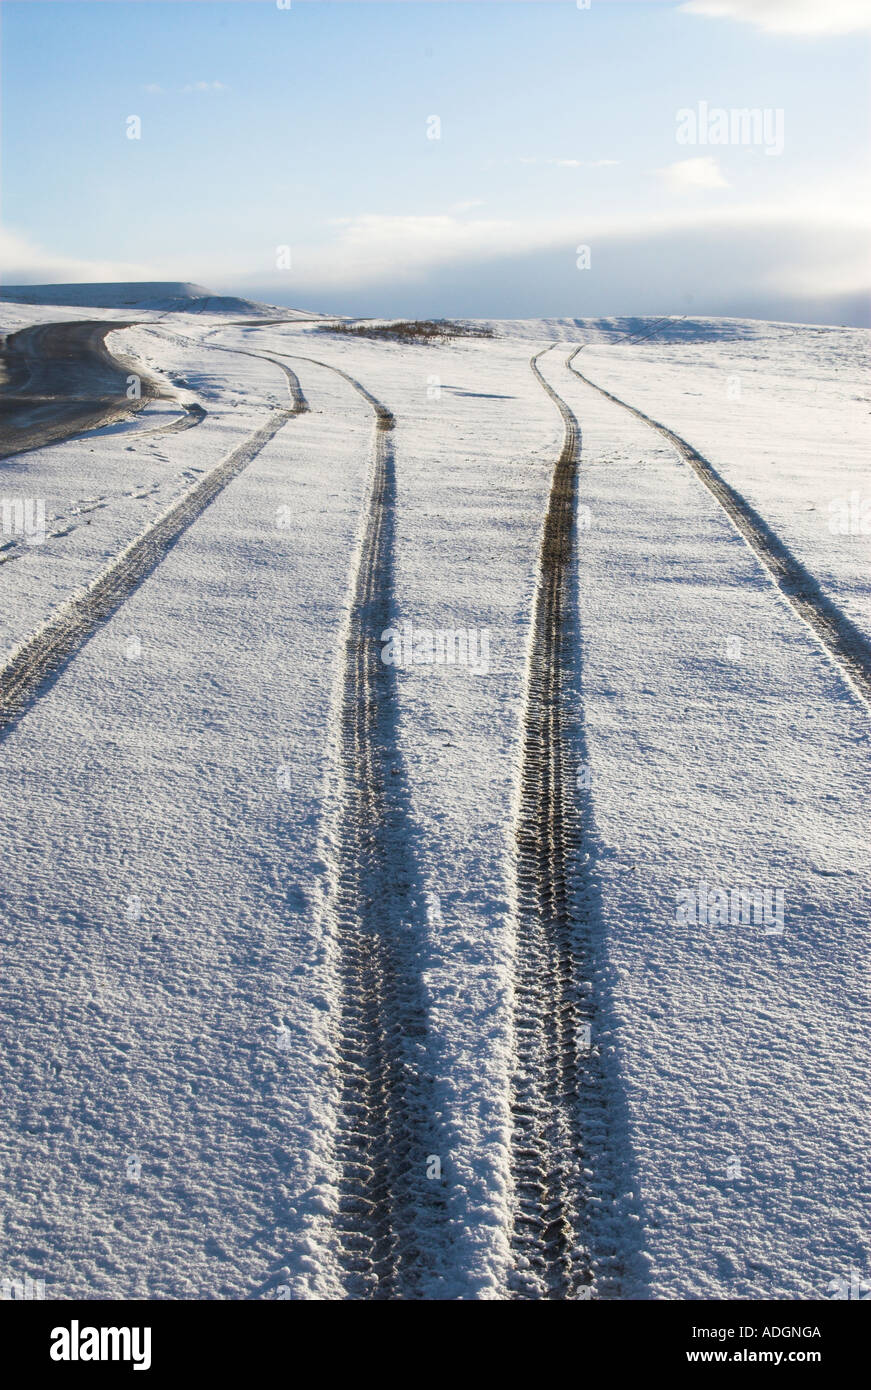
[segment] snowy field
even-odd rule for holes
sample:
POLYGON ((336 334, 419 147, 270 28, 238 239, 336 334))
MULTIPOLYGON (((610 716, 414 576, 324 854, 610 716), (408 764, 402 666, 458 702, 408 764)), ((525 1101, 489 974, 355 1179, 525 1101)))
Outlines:
MULTIPOLYGON (((252 454, 15 705, 2 733, 3 970, 0 1153, 6 1200, 0 1235, 0 1278, 45 1280, 47 1298, 344 1298, 375 1281, 406 1298, 817 1299, 868 1273, 869 703, 791 605, 711 492, 663 435, 580 379, 565 359, 597 385, 681 436, 752 506, 849 621, 871 638, 868 332, 725 320, 674 320, 645 340, 645 322, 494 322, 492 336, 418 345, 321 332, 309 315, 179 310, 170 291, 163 305, 108 335, 108 349, 163 382, 165 394, 121 424, 0 460, 3 502, 45 502, 45 534, 24 534, 10 504, 0 540, 3 670, 24 659, 36 633, 114 575, 121 557, 236 450, 252 454), (557 746, 580 836, 564 841, 574 920, 572 1025, 558 1045, 579 1077, 580 1140, 540 1144, 582 1200, 571 1227, 582 1275, 551 1259, 544 1194, 540 1261, 518 1254, 518 1057, 524 755, 551 480, 572 431, 529 363, 544 348, 538 369, 577 425, 575 529, 565 571, 557 746), (387 941, 383 981, 367 995, 372 1030, 403 1035, 382 1052, 364 1038, 356 1063, 348 921, 356 913, 387 941), (355 624, 386 612, 398 663, 354 676, 355 624), (362 1139, 361 1176, 345 1155, 358 1122, 362 1139), (206 412, 191 428, 172 429, 192 402, 206 412)), ((132 309, 4 303, 2 327, 134 317, 132 309)))

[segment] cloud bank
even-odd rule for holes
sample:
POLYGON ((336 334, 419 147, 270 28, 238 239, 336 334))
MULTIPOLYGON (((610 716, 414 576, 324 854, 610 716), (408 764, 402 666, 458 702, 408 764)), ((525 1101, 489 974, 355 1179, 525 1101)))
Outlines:
MULTIPOLYGON (((107 260, 84 261, 50 254, 9 232, 0 237, 7 283, 152 279, 195 281, 221 291, 332 312, 482 317, 563 316, 688 312, 868 324, 871 289, 871 216, 856 199, 819 189, 812 203, 730 206, 685 202, 657 215, 616 217, 579 215, 537 219, 483 217, 474 209, 427 216, 371 214, 331 222, 320 234, 291 245, 290 268, 277 269, 275 246, 261 245, 231 260, 224 254, 199 252, 147 265, 107 260), (578 269, 581 247, 589 247, 590 269, 578 269)), ((676 177, 709 188, 715 171, 681 171, 676 177)))

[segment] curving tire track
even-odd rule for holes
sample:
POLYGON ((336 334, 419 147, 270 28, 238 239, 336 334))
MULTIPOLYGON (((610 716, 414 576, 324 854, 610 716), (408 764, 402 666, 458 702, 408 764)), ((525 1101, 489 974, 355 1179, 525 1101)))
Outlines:
POLYGON ((154 570, 177 539, 290 419, 308 408, 296 373, 276 362, 286 376, 292 405, 274 412, 265 423, 148 526, 144 532, 113 558, 84 590, 72 596, 8 657, 0 669, 0 739, 39 695, 48 680, 58 674, 92 634, 95 628, 109 617, 135 588, 154 570))
POLYGON ((601 395, 629 412, 663 436, 689 465, 722 507, 739 533, 762 563, 781 594, 810 630, 850 687, 867 705, 871 707, 871 645, 867 638, 824 592, 815 577, 808 571, 746 499, 727 483, 707 460, 691 445, 674 432, 586 377, 573 363, 580 350, 579 346, 568 357, 566 365, 582 381, 601 395))
POLYGON ((184 413, 181 417, 165 425, 152 429, 136 432, 137 436, 147 434, 179 433, 200 425, 206 418, 208 413, 203 406, 195 402, 178 402, 184 413))
MULTIPOLYGON (((419 913, 395 733, 396 700, 394 671, 380 660, 381 632, 391 623, 395 473, 391 437, 394 415, 347 372, 315 358, 301 358, 340 375, 368 402, 376 417, 372 476, 346 634, 338 735, 340 792, 333 869, 332 914, 341 1000, 337 1044, 340 1100, 335 1139, 339 1199, 334 1224, 346 1297, 368 1299, 417 1298, 426 1264, 420 1217, 424 1207, 438 1219, 443 1201, 425 1179, 425 1159, 434 1146, 426 1137, 432 1111, 426 1051, 426 1014, 419 968, 420 943, 413 928, 419 913)), ((272 360, 287 376, 293 401, 200 482, 106 568, 87 589, 60 608, 0 669, 0 738, 94 630, 153 569, 177 537, 292 416, 308 408, 295 373, 270 354, 209 344, 214 349, 272 360)))
POLYGON ((581 1031, 594 1012, 588 995, 582 1004, 579 983, 592 973, 573 900, 573 864, 582 840, 575 800, 575 760, 568 733, 567 689, 571 664, 571 567, 574 554, 574 518, 581 439, 575 416, 538 370, 539 352, 531 360, 532 372, 562 413, 565 429, 563 446, 554 470, 541 545, 528 660, 515 847, 515 924, 514 1047, 511 1160, 514 1190, 509 1297, 524 1299, 573 1299, 591 1297, 593 1274, 587 1231, 581 1101, 581 1086, 597 1082, 597 1059, 581 1031))

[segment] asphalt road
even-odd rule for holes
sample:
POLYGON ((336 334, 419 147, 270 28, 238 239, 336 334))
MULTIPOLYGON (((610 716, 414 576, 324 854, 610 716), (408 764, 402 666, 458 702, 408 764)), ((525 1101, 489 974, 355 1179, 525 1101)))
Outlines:
POLYGON ((121 420, 162 394, 158 381, 144 373, 139 365, 113 356, 104 341, 109 331, 132 326, 130 322, 100 320, 39 324, 8 335, 0 349, 0 459, 121 420), (128 378, 132 373, 140 378, 140 398, 128 398, 128 378))

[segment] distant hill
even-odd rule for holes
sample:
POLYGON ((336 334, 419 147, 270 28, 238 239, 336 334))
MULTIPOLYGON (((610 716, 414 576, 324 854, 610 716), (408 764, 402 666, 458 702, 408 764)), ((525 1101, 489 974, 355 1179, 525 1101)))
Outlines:
POLYGON ((83 283, 0 286, 0 300, 14 303, 125 309, 130 308, 154 311, 229 314, 244 314, 252 317, 291 316, 295 312, 232 296, 216 296, 203 286, 182 282, 120 282, 116 283, 83 283))

